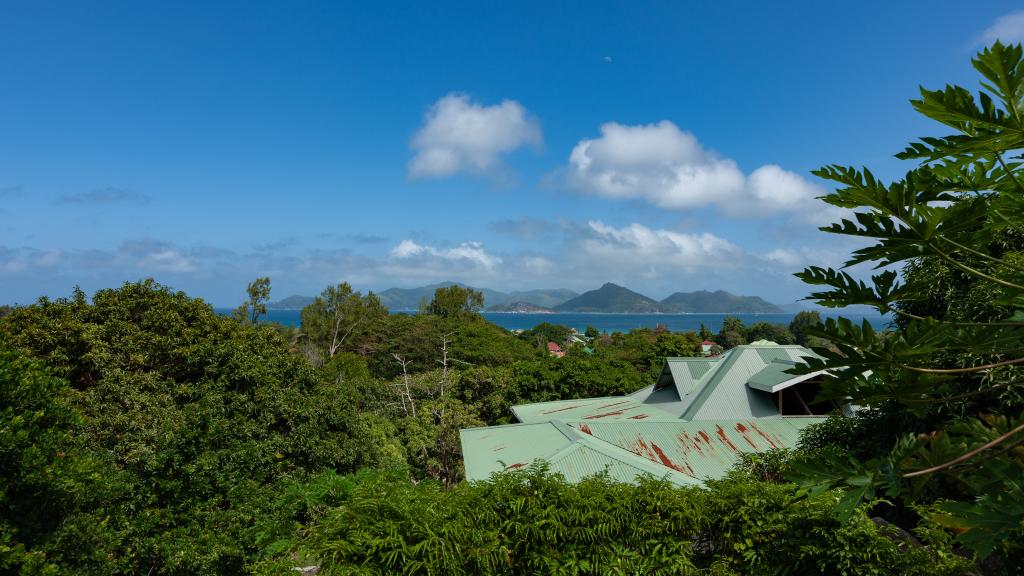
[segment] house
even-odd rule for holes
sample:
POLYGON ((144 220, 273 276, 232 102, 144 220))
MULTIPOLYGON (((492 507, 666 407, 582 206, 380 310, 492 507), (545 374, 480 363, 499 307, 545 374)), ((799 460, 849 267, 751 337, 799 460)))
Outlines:
POLYGON ((549 468, 572 482, 603 471, 617 481, 632 482, 646 473, 679 485, 702 485, 705 480, 722 477, 746 453, 796 446, 802 428, 820 421, 839 405, 832 402, 816 402, 823 373, 796 376, 787 372, 812 352, 804 347, 759 343, 737 347, 717 357, 666 358, 656 383, 627 396, 557 401, 515 406, 511 409, 519 424, 465 429, 460 431, 466 474, 468 480, 483 480, 496 472, 521 468, 539 460, 548 462, 549 468))
POLYGON ((560 357, 564 357, 565 353, 557 343, 553 342, 548 342, 547 347, 548 352, 553 356, 560 357))
POLYGON ((575 331, 575 328, 568 338, 568 343, 571 344, 584 344, 584 345, 588 343, 587 339, 582 335, 575 331))
POLYGON ((708 340, 704 340, 701 344, 701 348, 702 354, 706 356, 710 355, 712 347, 716 345, 716 343, 712 341, 708 340))

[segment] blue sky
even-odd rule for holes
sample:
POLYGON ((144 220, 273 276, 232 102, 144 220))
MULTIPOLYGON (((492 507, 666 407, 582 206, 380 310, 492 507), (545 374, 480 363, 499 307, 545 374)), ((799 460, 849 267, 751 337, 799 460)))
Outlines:
POLYGON ((1015 43, 1024 39, 1024 14, 1014 2, 988 2, 966 9, 963 3, 685 3, 281 3, 29 2, 0 3, 0 302, 30 302, 40 295, 65 296, 76 283, 88 292, 148 276, 222 306, 239 302, 250 279, 269 274, 277 297, 313 293, 345 279, 363 290, 455 280, 496 289, 562 287, 585 290, 610 280, 659 298, 675 291, 720 288, 789 303, 807 292, 790 274, 808 264, 838 264, 851 246, 814 229, 836 215, 813 197, 825 189, 808 171, 828 163, 866 165, 887 178, 907 169, 892 157, 907 141, 937 130, 909 108, 918 86, 938 87, 950 81, 976 87, 969 56, 995 37, 1015 43))

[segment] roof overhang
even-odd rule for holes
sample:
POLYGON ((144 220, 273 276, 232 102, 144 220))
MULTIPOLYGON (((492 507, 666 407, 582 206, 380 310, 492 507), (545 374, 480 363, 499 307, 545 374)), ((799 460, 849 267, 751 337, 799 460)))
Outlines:
POLYGON ((748 381, 747 386, 753 389, 773 393, 777 392, 823 374, 827 374, 827 370, 820 370, 807 374, 799 375, 777 383, 771 384, 748 381))

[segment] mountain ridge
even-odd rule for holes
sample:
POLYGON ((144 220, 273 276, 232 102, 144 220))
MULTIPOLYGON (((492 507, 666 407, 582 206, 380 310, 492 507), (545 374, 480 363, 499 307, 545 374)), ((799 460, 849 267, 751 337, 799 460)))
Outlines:
POLYGON ((615 313, 655 313, 663 311, 660 302, 624 287, 608 282, 597 289, 586 292, 555 307, 554 310, 564 312, 592 312, 615 313))
MULTIPOLYGON (((484 296, 485 311, 531 313, 554 312, 607 313, 719 313, 727 314, 758 313, 783 313, 816 308, 798 302, 779 306, 758 296, 746 296, 736 295, 724 290, 683 292, 676 292, 659 301, 625 287, 609 282, 596 289, 580 293, 567 289, 536 289, 505 292, 486 288, 478 288, 455 282, 443 282, 412 288, 390 288, 376 293, 382 304, 394 311, 418 310, 421 299, 431 299, 436 289, 456 285, 480 291, 484 296)), ((315 300, 310 296, 293 295, 268 304, 268 308, 277 310, 300 309, 315 300)))

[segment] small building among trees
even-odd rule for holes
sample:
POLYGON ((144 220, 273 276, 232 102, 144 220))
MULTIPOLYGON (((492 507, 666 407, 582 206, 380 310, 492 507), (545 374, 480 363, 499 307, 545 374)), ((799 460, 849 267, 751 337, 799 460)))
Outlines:
POLYGON ((702 485, 705 480, 722 477, 745 453, 795 447, 803 427, 821 421, 831 411, 847 409, 840 401, 819 399, 823 372, 800 375, 789 373, 801 359, 814 354, 805 347, 762 341, 736 347, 716 357, 667 357, 656 383, 627 396, 556 401, 516 406, 511 409, 520 424, 463 429, 461 437, 467 480, 482 480, 497 472, 525 467, 540 460, 572 482, 603 471, 619 481, 632 482, 645 473, 682 485, 702 485))

